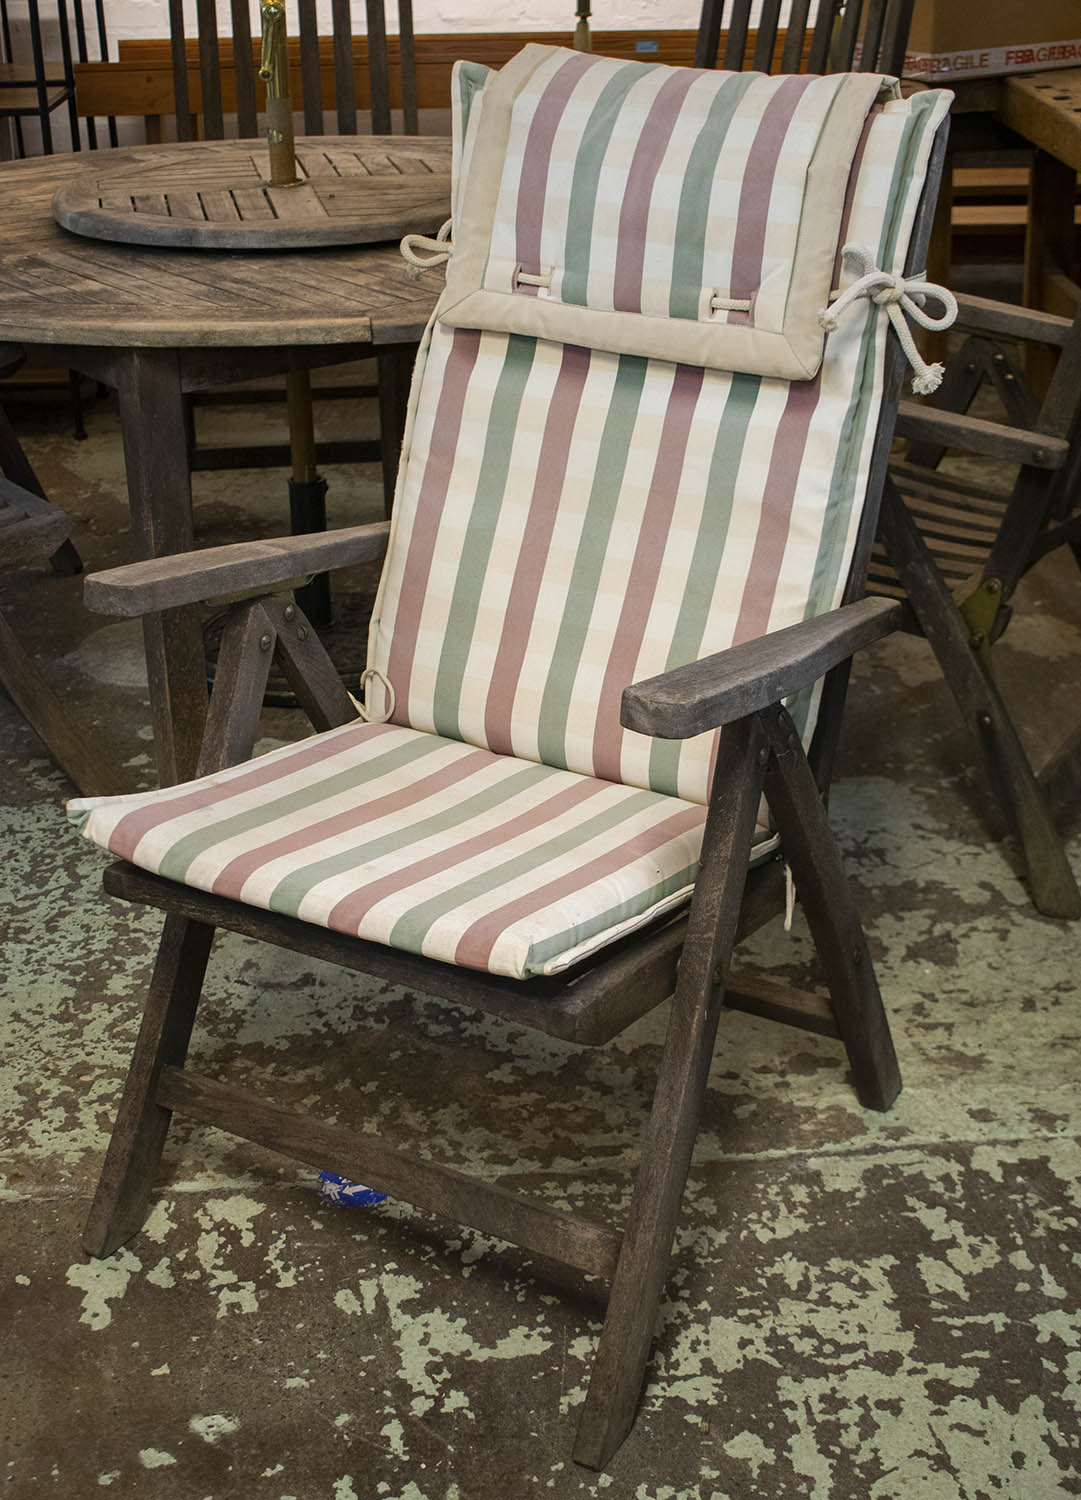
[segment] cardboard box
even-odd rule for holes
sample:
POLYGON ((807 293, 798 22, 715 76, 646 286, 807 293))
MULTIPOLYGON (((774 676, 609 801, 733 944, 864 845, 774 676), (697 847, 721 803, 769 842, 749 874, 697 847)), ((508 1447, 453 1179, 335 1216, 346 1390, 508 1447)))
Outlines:
POLYGON ((984 0, 975 5, 962 0, 916 0, 904 68, 904 76, 947 86, 953 80, 1081 65, 1081 7, 1076 0, 984 0))

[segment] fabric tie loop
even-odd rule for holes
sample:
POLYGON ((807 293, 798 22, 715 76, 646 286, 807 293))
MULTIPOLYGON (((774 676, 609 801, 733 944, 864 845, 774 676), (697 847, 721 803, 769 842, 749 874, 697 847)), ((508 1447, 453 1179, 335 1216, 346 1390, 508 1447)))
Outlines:
POLYGON ((940 331, 949 328, 956 319, 958 311, 956 300, 948 289, 924 279, 924 272, 910 277, 888 272, 876 266, 874 253, 867 247, 849 244, 842 250, 842 265, 857 277, 829 307, 821 310, 819 316, 820 325, 828 332, 835 330, 842 314, 857 300, 864 297, 885 308, 914 374, 912 388, 915 394, 929 394, 938 388, 945 372, 941 363, 927 364, 919 353, 907 318, 926 329, 940 331), (944 310, 940 316, 933 316, 923 309, 928 296, 938 301, 944 310))
POLYGON ((386 723, 392 718, 396 704, 396 695, 392 684, 377 668, 367 668, 361 675, 359 687, 360 699, 353 697, 353 701, 357 708, 359 718, 368 723, 386 723), (384 707, 382 712, 376 712, 367 706, 369 684, 379 684, 384 689, 384 707))

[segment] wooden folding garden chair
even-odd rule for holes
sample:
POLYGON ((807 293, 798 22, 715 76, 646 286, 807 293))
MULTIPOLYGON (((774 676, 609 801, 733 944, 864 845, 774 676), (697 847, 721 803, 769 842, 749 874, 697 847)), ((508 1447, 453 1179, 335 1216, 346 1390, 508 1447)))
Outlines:
POLYGON ((1034 904, 1047 916, 1081 918, 1081 895, 1055 823, 1055 815, 1081 791, 1081 732, 1075 732, 1037 777, 993 676, 992 649, 1010 621, 1014 590, 1030 568, 1053 550, 1068 545, 1081 564, 1081 313, 1073 320, 975 297, 959 297, 959 323, 970 331, 931 406, 903 401, 896 431, 910 440, 905 455, 891 463, 869 586, 872 593, 905 600, 904 628, 927 637, 966 723, 980 748, 1003 818, 1022 855, 1034 904), (1027 381, 1018 345, 1056 347, 1059 360, 1042 401, 1027 381), (989 484, 960 476, 941 464, 947 453, 980 455, 998 461, 998 470, 989 484), (996 392, 1004 422, 972 417, 968 410, 980 389, 996 392))
POLYGON ((924 256, 950 96, 928 92, 906 101, 873 74, 793 79, 651 67, 530 45, 498 75, 461 63, 455 73, 456 226, 446 288, 418 359, 393 522, 137 564, 88 581, 91 606, 124 615, 234 596, 197 780, 142 797, 74 802, 71 817, 121 860, 105 873, 108 892, 168 913, 142 1031, 84 1241, 91 1255, 108 1255, 141 1227, 172 1111, 187 1113, 611 1281, 610 1301, 574 1456, 603 1467, 628 1431, 636 1409, 722 1007, 742 1008, 842 1039, 862 1102, 885 1110, 899 1091, 898 1069, 869 953, 823 806, 852 652, 893 628, 901 605, 861 597, 904 362, 884 306, 856 299, 827 336, 819 318, 840 280, 843 243, 875 244, 897 297, 924 256), (621 1231, 303 1115, 183 1065, 215 927, 258 936, 586 1046, 599 1045, 675 994, 628 1222, 621 1231), (341 688, 286 587, 311 571, 385 553, 370 641, 363 714, 341 688), (821 957, 830 997, 724 988, 733 944, 784 907, 782 850, 821 957), (319 734, 248 761, 271 656, 278 655, 319 734))

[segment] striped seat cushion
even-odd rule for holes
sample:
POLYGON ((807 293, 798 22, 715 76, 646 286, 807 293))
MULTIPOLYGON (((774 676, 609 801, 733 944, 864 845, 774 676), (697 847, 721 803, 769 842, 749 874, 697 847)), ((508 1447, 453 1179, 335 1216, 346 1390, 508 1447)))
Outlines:
POLYGON ((87 837, 136 865, 187 885, 343 932, 464 966, 520 978, 560 971, 687 899, 697 864, 706 809, 698 805, 582 776, 407 729, 358 721, 183 786, 129 797, 79 799, 69 804, 69 815, 87 837))

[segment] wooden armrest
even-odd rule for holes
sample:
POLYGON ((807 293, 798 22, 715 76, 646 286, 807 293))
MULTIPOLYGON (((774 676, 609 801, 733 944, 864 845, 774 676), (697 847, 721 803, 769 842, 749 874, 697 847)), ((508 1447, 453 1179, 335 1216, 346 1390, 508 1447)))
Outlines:
POLYGON ((965 294, 957 294, 958 312, 956 327, 976 332, 1001 335, 1060 346, 1065 344, 1074 325, 1071 319, 998 301, 965 294))
POLYGON ((623 693, 621 721, 626 728, 667 740, 688 738, 759 711, 808 686, 864 646, 896 629, 903 610, 899 601, 870 597, 632 685, 623 693))
POLYGON ((900 405, 895 431, 897 436, 917 439, 948 447, 958 447, 970 452, 1049 470, 1058 469, 1064 464, 1069 452, 1069 442, 1057 437, 919 404, 905 399, 900 405))
POLYGON ((389 523, 384 521, 335 531, 233 544, 143 561, 93 574, 86 578, 84 597, 87 607, 96 612, 121 616, 134 616, 276 587, 321 571, 380 558, 386 551, 389 523))

